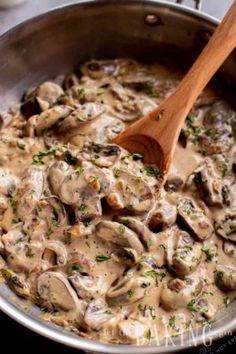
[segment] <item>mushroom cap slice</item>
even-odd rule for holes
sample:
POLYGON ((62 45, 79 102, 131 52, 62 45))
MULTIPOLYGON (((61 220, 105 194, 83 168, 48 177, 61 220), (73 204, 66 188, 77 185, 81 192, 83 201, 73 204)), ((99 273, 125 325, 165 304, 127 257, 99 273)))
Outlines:
MULTIPOLYGON (((41 258, 43 251, 43 244, 42 233, 39 240, 34 239, 34 235, 32 232, 32 240, 22 231, 22 223, 18 223, 18 224, 5 234, 2 237, 2 243, 3 241, 8 256, 7 261, 8 263, 15 272, 24 272, 29 273, 33 271, 38 270, 41 258)), ((37 234, 37 229, 35 229, 35 230, 37 234)))
POLYGON ((210 159, 206 159, 203 165, 194 172, 194 181, 197 187, 200 192, 203 199, 207 205, 212 206, 216 206, 223 207, 222 182, 222 178, 217 172, 212 161, 210 159))
POLYGON ((224 241, 223 246, 224 253, 232 257, 236 258, 236 244, 233 243, 229 241, 224 241))
POLYGON ((17 215, 20 219, 24 221, 30 217, 32 217, 32 213, 41 197, 43 193, 44 185, 44 174, 43 170, 33 167, 29 167, 26 171, 21 183, 18 187, 16 197, 19 201, 19 204, 17 210, 17 215))
POLYGON ((129 342, 127 343, 137 343, 140 339, 144 337, 148 330, 149 329, 148 324, 145 324, 137 320, 133 319, 129 319, 125 320, 119 321, 118 326, 119 332, 121 337, 127 339, 125 340, 129 342))
POLYGON ((193 200, 189 198, 183 198, 179 200, 178 207, 178 213, 177 222, 180 226, 180 227, 185 229, 195 238, 200 241, 205 240, 212 236, 214 230, 212 225, 210 221, 201 208, 200 209, 193 200))
POLYGON ((117 221, 123 224, 127 227, 135 232, 146 249, 150 250, 155 249, 156 245, 156 237, 148 228, 142 221, 133 217, 125 216, 117 216, 117 221))
POLYGON ((125 247, 131 248, 139 252, 140 253, 144 250, 143 246, 136 233, 120 223, 107 220, 103 220, 98 223, 95 230, 97 236, 101 238, 106 241, 114 243, 120 246, 125 247))
POLYGON ((50 167, 48 171, 48 174, 50 185, 52 188, 53 192, 57 195, 59 194, 60 187, 63 181, 68 174, 72 172, 72 170, 71 168, 66 162, 62 161, 55 161, 50 167))
POLYGON ((85 313, 84 318, 85 325, 90 329, 97 330, 101 329, 105 323, 111 320, 114 316, 110 310, 109 310, 108 306, 105 301, 101 298, 94 300, 90 302, 85 313))
POLYGON ((220 236, 227 240, 234 242, 236 242, 236 217, 235 213, 230 213, 226 215, 225 215, 224 219, 219 219, 215 224, 215 232, 220 236))
POLYGON ((203 281, 199 278, 199 274, 197 276, 185 278, 184 280, 178 278, 170 280, 167 284, 165 284, 161 293, 161 306, 166 310, 176 310, 181 308, 185 308, 191 300, 193 292, 197 297, 201 293, 203 286, 203 281))
POLYGON ((197 267, 201 259, 202 252, 200 243, 194 241, 190 235, 186 232, 178 229, 179 228, 174 227, 170 230, 170 234, 167 239, 166 246, 166 250, 167 262, 169 269, 175 273, 180 276, 186 275, 192 273, 197 267))
POLYGON ((118 72, 119 66, 119 61, 117 60, 90 60, 92 61, 86 62, 81 68, 82 75, 89 76, 94 79, 100 79, 107 76, 114 76, 119 73, 118 72))
POLYGON ((116 168, 118 169, 114 169, 114 174, 116 178, 116 181, 113 187, 105 198, 110 206, 115 209, 126 209, 136 214, 141 214, 149 212, 153 208, 154 204, 154 196, 152 190, 148 184, 143 179, 139 179, 135 174, 129 172, 124 169, 120 169, 116 168))
POLYGON ((236 267, 232 266, 222 265, 217 265, 216 270, 216 274, 215 279, 216 277, 216 283, 219 288, 224 291, 227 292, 236 290, 236 267))
POLYGON ((85 123, 94 119, 101 115, 101 114, 105 112, 105 106, 98 102, 88 102, 81 105, 77 106, 77 108, 61 122, 60 121, 56 130, 60 133, 66 132, 71 129, 74 129, 85 123))
POLYGON ((45 248, 43 256, 43 270, 45 270, 53 266, 54 265, 62 266, 66 264, 67 262, 67 252, 66 248, 62 242, 58 240, 47 240, 45 243, 45 248), (55 256, 55 264, 51 264, 53 263, 50 261, 54 261, 54 254, 55 256))
POLYGON ((154 232, 158 232, 158 231, 166 229, 172 225, 176 222, 177 213, 176 206, 170 203, 165 199, 161 199, 163 200, 158 201, 155 207, 155 210, 151 216, 148 222, 148 225, 150 229, 154 232))
POLYGON ((115 163, 119 158, 121 153, 121 149, 118 145, 112 144, 100 144, 92 142, 84 145, 83 150, 83 155, 86 160, 91 161, 96 165, 100 167, 110 167, 115 164, 115 163))
POLYGON ((32 116, 28 121, 26 127, 26 131, 30 136, 33 134, 32 131, 35 130, 37 134, 38 135, 39 135, 45 130, 50 128, 61 120, 68 116, 72 111, 72 108, 68 106, 58 105, 47 110, 38 115, 32 116))
POLYGON ((17 177, 14 176, 10 174, 10 172, 5 168, 0 168, 0 195, 8 195, 14 193, 14 192, 16 189, 18 181, 17 177))
POLYGON ((100 297, 106 293, 107 289, 107 285, 104 278, 103 277, 98 275, 99 276, 94 277, 89 275, 90 274, 82 274, 78 273, 73 275, 69 277, 69 279, 76 291, 79 297, 85 299, 93 299, 100 297))
POLYGON ((29 298, 31 294, 31 290, 29 284, 25 281, 23 276, 19 274, 17 274, 7 269, 3 269, 2 273, 4 277, 7 281, 10 288, 18 295, 24 298, 29 298))
POLYGON ((43 273, 38 277, 37 284, 37 291, 44 305, 49 308, 67 311, 76 310, 79 304, 79 300, 75 292, 64 275, 58 272, 48 271, 43 273))
POLYGON ((64 90, 57 84, 53 82, 47 81, 43 83, 36 89, 36 97, 40 98, 41 100, 45 101, 51 106, 55 103, 60 96, 64 94, 64 90))

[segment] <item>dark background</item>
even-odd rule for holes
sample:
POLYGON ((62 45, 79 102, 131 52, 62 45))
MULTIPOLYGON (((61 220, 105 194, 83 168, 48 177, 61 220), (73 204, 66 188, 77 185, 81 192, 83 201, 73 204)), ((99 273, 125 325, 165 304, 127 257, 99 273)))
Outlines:
MULTIPOLYGON (((29 354, 37 353, 39 350, 42 354, 47 353, 54 354, 70 354, 79 353, 79 351, 61 345, 40 336, 23 327, 11 319, 1 312, 0 313, 0 353, 11 353, 16 351, 20 353, 29 354)), ((40 13, 48 9, 67 2, 71 3, 75 1, 57 0, 30 0, 23 5, 8 10, 4 9, 0 9, 0 34, 4 33, 8 29, 27 18, 40 13)), ((236 334, 222 338, 209 347, 200 346, 200 347, 185 351, 186 354, 217 354, 236 353, 236 334)), ((203 0, 203 5, 202 10, 221 19, 229 7, 233 0, 203 0)), ((193 6, 193 0, 186 0, 185 5, 193 6)), ((137 353, 140 351, 137 347, 137 353)))

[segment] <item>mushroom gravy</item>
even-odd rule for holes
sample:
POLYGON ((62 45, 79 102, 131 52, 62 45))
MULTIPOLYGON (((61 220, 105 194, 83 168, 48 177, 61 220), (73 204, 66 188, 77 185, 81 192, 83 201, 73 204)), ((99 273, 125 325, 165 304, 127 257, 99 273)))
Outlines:
POLYGON ((213 320, 218 309, 229 305, 236 293, 236 157, 235 144, 236 114, 227 103, 208 89, 200 97, 191 111, 181 132, 173 164, 164 186, 160 188, 163 175, 152 166, 144 166, 140 153, 130 154, 119 146, 112 144, 112 139, 130 124, 158 105, 176 86, 179 78, 160 65, 143 65, 129 59, 119 59, 111 61, 90 61, 81 66, 80 76, 70 75, 60 81, 46 82, 26 93, 20 106, 0 115, 2 124, 0 140, 0 228, 0 269, 10 288, 18 295, 42 307, 43 318, 65 327, 81 336, 112 343, 145 344, 168 335, 176 336, 190 328, 202 325, 213 320))

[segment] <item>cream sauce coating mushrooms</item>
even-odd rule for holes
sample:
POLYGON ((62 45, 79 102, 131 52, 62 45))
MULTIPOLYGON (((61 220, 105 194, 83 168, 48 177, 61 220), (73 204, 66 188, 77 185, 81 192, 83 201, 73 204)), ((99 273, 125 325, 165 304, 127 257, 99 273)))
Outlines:
POLYGON ((109 343, 132 344, 149 344, 158 332, 160 342, 167 335, 181 334, 186 328, 202 326, 206 321, 213 321, 218 310, 230 303, 236 296, 235 276, 236 218, 236 159, 235 140, 236 114, 220 93, 209 86, 197 101, 184 124, 169 175, 165 178, 155 166, 145 165, 144 156, 138 151, 130 153, 112 142, 113 138, 155 107, 174 90, 182 74, 158 64, 141 64, 131 59, 124 59, 91 60, 83 64, 78 72, 58 79, 43 82, 25 94, 21 103, 0 115, 0 272, 12 291, 43 309, 42 317, 80 336, 109 343))

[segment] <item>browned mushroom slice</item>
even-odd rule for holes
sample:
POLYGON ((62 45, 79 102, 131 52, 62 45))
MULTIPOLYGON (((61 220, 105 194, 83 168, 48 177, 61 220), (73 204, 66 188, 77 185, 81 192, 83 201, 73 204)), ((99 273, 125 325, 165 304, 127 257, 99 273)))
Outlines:
POLYGON ((214 230, 212 225, 208 218, 205 214, 202 209, 200 209, 197 205, 192 199, 188 198, 182 198, 177 205, 178 213, 177 221, 181 228, 185 229, 196 239, 201 241, 207 239, 212 236, 214 230))
POLYGON ((139 220, 132 217, 126 216, 128 217, 118 216, 117 221, 123 224, 127 227, 135 232, 144 246, 147 250, 151 250, 155 248, 156 246, 156 237, 147 227, 144 223, 139 220))
POLYGON ((83 273, 78 273, 73 275, 69 277, 69 279, 76 291, 79 297, 83 299, 92 299, 100 297, 106 293, 107 289, 107 285, 104 278, 103 277, 99 275, 95 277, 88 274, 81 272, 83 273))
POLYGON ((36 240, 32 241, 27 235, 23 233, 22 228, 22 223, 19 223, 14 227, 7 233, 2 236, 2 241, 4 244, 7 255, 7 261, 13 270, 17 272, 31 272, 39 269, 40 262, 43 251, 43 240, 37 242, 36 240))
POLYGON ((17 190, 16 197, 19 202, 17 209, 17 216, 23 221, 28 220, 28 218, 32 218, 32 213, 41 197, 43 193, 44 185, 44 173, 41 169, 33 167, 29 167, 26 171, 22 180, 22 181, 17 190))
POLYGON ((113 255, 117 256, 120 262, 126 266, 129 267, 134 265, 138 263, 140 258, 138 253, 137 251, 133 249, 128 247, 123 247, 125 248, 118 248, 113 251, 113 255))
POLYGON ((23 275, 17 274, 7 269, 3 269, 2 273, 4 277, 8 283, 9 287, 19 296, 26 298, 29 298, 31 294, 30 293, 30 289, 29 285, 25 280, 23 275))
POLYGON ((126 343, 135 344, 140 344, 139 340, 143 340, 146 336, 147 339, 149 327, 148 323, 144 323, 138 320, 130 318, 131 319, 127 319, 120 321, 119 321, 118 325, 119 333, 122 338, 126 343))
POLYGON ((115 76, 118 72, 118 61, 116 60, 92 60, 88 62, 87 62, 81 67, 81 71, 84 75, 89 76, 94 79, 101 79, 102 77, 109 76, 115 76))
POLYGON ((133 231, 128 228, 124 225, 117 222, 110 221, 106 220, 103 220, 96 225, 96 235, 103 239, 103 240, 114 243, 120 246, 125 247, 131 248, 135 250, 140 253, 144 250, 143 246, 137 234, 133 231))
POLYGON ((153 208, 154 204, 154 196, 152 191, 148 183, 143 180, 139 178, 134 174, 123 169, 115 168, 114 171, 114 175, 116 179, 116 182, 106 197, 107 202, 112 208, 117 209, 126 209, 136 214, 140 214, 149 212, 153 208))
POLYGON ((125 129, 125 124, 118 119, 105 114, 103 114, 95 120, 90 122, 87 124, 81 124, 79 131, 70 137, 69 140, 71 144, 82 148, 85 142, 90 141, 104 144, 110 141, 122 131, 125 129))
POLYGON ((43 83, 37 88, 36 93, 37 98, 38 98, 48 103, 50 107, 57 102, 58 98, 62 95, 64 94, 64 90, 57 84, 53 82, 47 81, 43 83))
POLYGON ((188 308, 191 312, 195 313, 195 318, 197 322, 204 322, 204 321, 213 319, 215 315, 216 311, 215 307, 213 307, 213 305, 209 303, 207 299, 203 298, 198 299, 197 301, 193 300, 188 304, 188 308))
POLYGON ((193 277, 194 278, 185 277, 185 279, 183 280, 177 278, 169 281, 163 288, 161 295, 161 306, 166 310, 175 310, 187 307, 192 297, 192 293, 196 298, 201 293, 203 286, 203 282, 198 275, 193 277))
POLYGON ((72 111, 72 107, 60 105, 53 107, 41 113, 42 114, 32 116, 28 121, 26 127, 26 132, 28 136, 33 137, 34 135, 34 131, 36 131, 37 135, 39 135, 45 130, 50 128, 61 120, 65 119, 72 111))
POLYGON ((12 175, 11 174, 9 170, 5 168, 0 168, 0 194, 7 196, 11 195, 15 192, 17 185, 18 182, 18 178, 12 175))
POLYGON ((176 221, 177 213, 176 206, 171 204, 166 199, 162 199, 160 200, 159 200, 155 208, 155 210, 148 222, 148 225, 150 229, 154 232, 159 232, 157 231, 163 230, 174 224, 176 221))
POLYGON ((59 122, 57 130, 60 133, 66 132, 71 129, 74 129, 85 123, 94 119, 101 115, 105 111, 105 107, 101 103, 95 102, 89 102, 87 103, 83 103, 85 104, 79 106, 68 116, 61 122, 59 122))
POLYGON ((233 243, 229 241, 224 241, 223 246, 224 253, 232 257, 236 258, 236 245, 233 243))
POLYGON ((67 262, 67 251, 65 246, 61 241, 57 240, 47 240, 45 243, 45 249, 42 258, 43 258, 42 263, 42 269, 45 270, 55 265, 62 266, 66 264, 67 262))
POLYGON ((226 292, 236 290, 236 267, 232 266, 221 265, 217 265, 216 270, 215 276, 216 284, 220 289, 226 292))
POLYGON ((50 309, 54 309, 67 311, 78 310, 81 306, 80 301, 77 296, 75 292, 64 275, 58 272, 47 271, 43 273, 38 277, 37 284, 37 291, 40 298, 44 306, 50 309))
POLYGON ((197 267, 200 261, 202 253, 201 251, 201 247, 200 243, 195 242, 189 234, 176 228, 171 228, 169 237, 167 240, 166 248, 166 252, 168 267, 175 273, 180 276, 189 274, 193 272, 197 267))
POLYGON ((49 230, 56 233, 56 234, 63 233, 63 231, 68 225, 68 218, 67 214, 63 205, 58 198, 50 196, 50 197, 41 198, 37 205, 37 215, 40 219, 45 221, 49 230))
POLYGON ((203 199, 207 205, 212 206, 218 206, 222 208, 223 204, 230 205, 230 200, 229 190, 226 185, 222 185, 222 180, 221 176, 217 173, 212 161, 210 159, 206 159, 204 163, 194 174, 194 181, 197 187, 200 192, 203 199))
POLYGON ((181 177, 173 175, 169 175, 164 186, 165 190, 169 192, 175 192, 180 191, 184 183, 183 179, 181 177))
POLYGON ((63 181, 68 174, 72 172, 72 170, 68 164, 66 162, 62 161, 57 161, 50 166, 48 174, 50 184, 54 193, 57 195, 59 194, 60 187, 63 181))
POLYGON ((91 161, 96 165, 100 167, 111 167, 119 158, 121 153, 121 149, 118 145, 112 144, 100 144, 92 142, 93 143, 86 144, 83 148, 83 155, 86 160, 91 161))
POLYGON ((117 280, 108 290, 106 294, 106 298, 109 304, 115 305, 120 304, 131 304, 141 299, 145 296, 146 288, 150 286, 155 285, 155 279, 152 277, 147 277, 140 275, 134 275, 131 269, 126 275, 119 278, 117 280))
POLYGON ((101 298, 94 300, 90 302, 85 313, 84 320, 85 324, 89 329, 98 330, 102 328, 105 323, 111 320, 114 316, 113 312, 109 308, 105 301, 101 298))
POLYGON ((210 106, 210 107, 207 111, 204 117, 203 124, 207 127, 220 127, 224 124, 228 124, 230 125, 235 116, 235 112, 230 108, 227 102, 223 101, 219 101, 210 106))
POLYGON ((234 142, 233 136, 232 135, 232 131, 231 127, 226 127, 221 129, 211 128, 207 129, 204 133, 198 137, 198 141, 200 149, 201 152, 205 155, 209 155, 218 154, 226 152, 233 146, 234 142))
POLYGON ((235 213, 231 213, 226 215, 225 215, 224 219, 219 219, 215 224, 215 232, 220 236, 230 241, 236 242, 236 217, 235 213))

